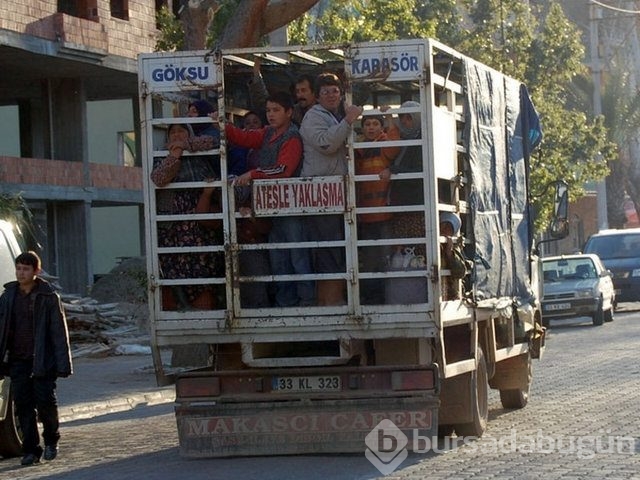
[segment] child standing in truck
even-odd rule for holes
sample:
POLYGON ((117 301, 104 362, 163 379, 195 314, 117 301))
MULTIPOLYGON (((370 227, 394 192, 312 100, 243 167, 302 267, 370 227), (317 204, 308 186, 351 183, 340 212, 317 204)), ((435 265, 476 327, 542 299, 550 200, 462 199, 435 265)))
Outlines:
MULTIPOLYGON (((382 207, 388 205, 390 179, 379 176, 390 165, 399 152, 401 147, 393 147, 359 148, 354 150, 355 160, 355 171, 357 175, 378 175, 378 180, 358 182, 356 188, 357 207, 382 207)), ((371 240, 388 238, 390 231, 390 221, 393 213, 387 212, 358 214, 358 239, 371 240)), ((388 115, 389 131, 384 130, 385 117, 379 115, 364 117, 362 121, 362 142, 378 142, 388 140, 396 140, 400 138, 398 129, 388 115)), ((376 272, 385 270, 388 247, 359 247, 360 270, 366 272, 376 272)), ((383 303, 384 299, 384 283, 381 279, 363 280, 362 299, 364 304, 383 303)), ((380 111, 386 111, 388 107, 381 107, 380 111)))
MULTIPOLYGON (((278 92, 268 97, 266 104, 266 114, 269 125, 259 130, 243 130, 230 124, 225 124, 225 132, 229 141, 237 145, 249 148, 259 148, 258 157, 258 166, 247 171, 236 179, 235 184, 239 186, 249 185, 252 180, 284 178, 298 176, 302 155, 302 141, 297 128, 292 122, 293 104, 291 96, 283 92, 278 92)), ((312 272, 310 254, 307 248, 285 248, 269 250, 271 272, 276 275, 299 274, 308 274, 312 272)), ((300 305, 310 305, 314 303, 314 283, 309 281, 279 281, 276 285, 275 304, 279 307, 290 307, 300 305)), ((278 216, 273 219, 268 241, 272 243, 298 243, 303 241, 303 226, 300 218, 293 216, 278 216)))

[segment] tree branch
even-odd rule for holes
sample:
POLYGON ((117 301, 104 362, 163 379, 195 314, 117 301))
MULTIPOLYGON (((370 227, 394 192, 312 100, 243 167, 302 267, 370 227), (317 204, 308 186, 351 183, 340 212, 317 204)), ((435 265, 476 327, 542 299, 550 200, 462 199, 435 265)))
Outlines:
POLYGON ((261 37, 287 24, 300 16, 320 0, 241 0, 221 38, 220 44, 221 48, 243 48, 257 45, 261 37))

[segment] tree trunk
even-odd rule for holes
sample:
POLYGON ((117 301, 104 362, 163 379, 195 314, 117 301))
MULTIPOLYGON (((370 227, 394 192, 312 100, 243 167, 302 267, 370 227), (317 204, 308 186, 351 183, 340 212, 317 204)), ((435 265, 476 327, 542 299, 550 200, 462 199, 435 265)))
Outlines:
MULTIPOLYGON (((243 48, 258 45, 261 37, 291 22, 303 14, 316 4, 320 0, 241 0, 220 39, 220 46, 224 48, 243 48)), ((185 50, 194 50, 205 49, 207 36, 213 16, 221 6, 214 0, 191 0, 186 3, 186 7, 180 16, 185 34, 185 50)))
POLYGON ((185 34, 185 41, 184 50, 198 50, 206 48, 206 40, 209 26, 214 14, 221 7, 216 0, 191 0, 186 3, 186 7, 180 16, 180 18, 185 34))

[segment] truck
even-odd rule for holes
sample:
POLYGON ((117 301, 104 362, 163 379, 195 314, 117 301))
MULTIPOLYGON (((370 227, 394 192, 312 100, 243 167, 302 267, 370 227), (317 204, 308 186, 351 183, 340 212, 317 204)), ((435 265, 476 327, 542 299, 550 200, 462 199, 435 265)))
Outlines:
MULTIPOLYGON (((423 451, 440 435, 481 436, 487 427, 489 388, 497 389, 504 408, 525 408, 532 379, 532 359, 540 358, 546 342, 540 307, 541 269, 534 242, 532 199, 529 183, 529 158, 541 135, 540 123, 525 86, 431 38, 323 46, 287 46, 144 54, 139 56, 139 85, 151 339, 158 384, 175 383, 175 411, 181 456, 199 457, 363 452, 373 436, 397 435, 408 450, 423 451), (289 90, 298 76, 333 72, 343 81, 344 101, 364 107, 347 140, 348 155, 346 175, 253 180, 249 201, 228 173, 229 144, 223 127, 253 109, 248 85, 256 79, 256 61, 268 90, 289 90), (364 118, 384 114, 396 121, 405 113, 420 115, 419 138, 386 139, 384 146, 420 149, 421 165, 416 171, 392 174, 390 189, 418 188, 414 199, 403 204, 361 205, 357 190, 379 180, 378 175, 355 171, 354 152, 381 147, 381 142, 364 141, 360 135, 364 118), (220 142, 213 150, 183 153, 183 163, 203 154, 220 166, 220 177, 157 186, 149 179, 154 165, 167 156, 166 129, 174 123, 198 125, 212 120, 185 114, 193 99, 209 99, 217 104, 220 142), (339 216, 343 228, 338 240, 325 241, 311 238, 295 243, 248 240, 241 234, 246 222, 265 221, 281 216, 311 217, 326 215, 339 216), (346 294, 343 303, 284 307, 251 303, 242 293, 272 288, 274 282, 319 282, 328 280, 341 283, 346 294), (323 248, 338 248, 345 260, 343 271, 281 275, 258 269, 252 258, 276 249, 308 249, 311 255, 323 248), (453 240, 464 253, 469 269, 463 279, 453 278, 441 252, 446 241, 438 219, 445 213, 454 213, 462 226, 453 240), (217 231, 216 241, 194 246, 167 244, 162 235, 171 224, 205 222, 217 231), (213 188, 216 206, 212 211, 180 213, 163 208, 167 195, 213 188), (360 235, 362 217, 373 213, 413 220, 410 231, 391 229, 377 239, 360 235), (186 279, 166 267, 174 255, 196 264, 205 254, 222 266, 213 275, 186 279), (182 369, 166 365, 167 351, 203 351, 198 364, 182 369), (212 301, 204 305, 176 301, 190 287, 209 290, 212 301), (381 257, 386 268, 370 268, 363 258, 381 257), (383 286, 371 299, 372 285, 383 286)), ((557 210, 552 235, 566 234, 566 184, 558 183, 553 200, 557 210)))

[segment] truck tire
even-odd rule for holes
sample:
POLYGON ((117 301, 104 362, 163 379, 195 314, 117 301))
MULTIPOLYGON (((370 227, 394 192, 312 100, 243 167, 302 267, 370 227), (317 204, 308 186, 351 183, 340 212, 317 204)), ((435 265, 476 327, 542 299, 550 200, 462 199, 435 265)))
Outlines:
POLYGON ((473 419, 471 422, 455 425, 456 434, 460 437, 481 437, 486 429, 488 417, 488 377, 485 357, 482 349, 478 346, 476 370, 472 373, 468 392, 471 397, 471 403, 473 410, 473 419))
POLYGON ((593 313, 592 317, 592 321, 594 326, 599 326, 603 325, 604 321, 603 299, 601 297, 598 304, 596 311, 593 313))
POLYGON ((15 409, 13 401, 11 398, 10 387, 9 388, 8 402, 6 418, 0 422, 0 456, 7 458, 14 457, 22 455, 22 434, 15 413, 15 409))
POLYGON ((523 408, 528 404, 529 392, 532 379, 532 363, 531 352, 526 352, 527 362, 527 385, 521 388, 500 390, 499 392, 502 406, 506 409, 519 409, 523 408))

